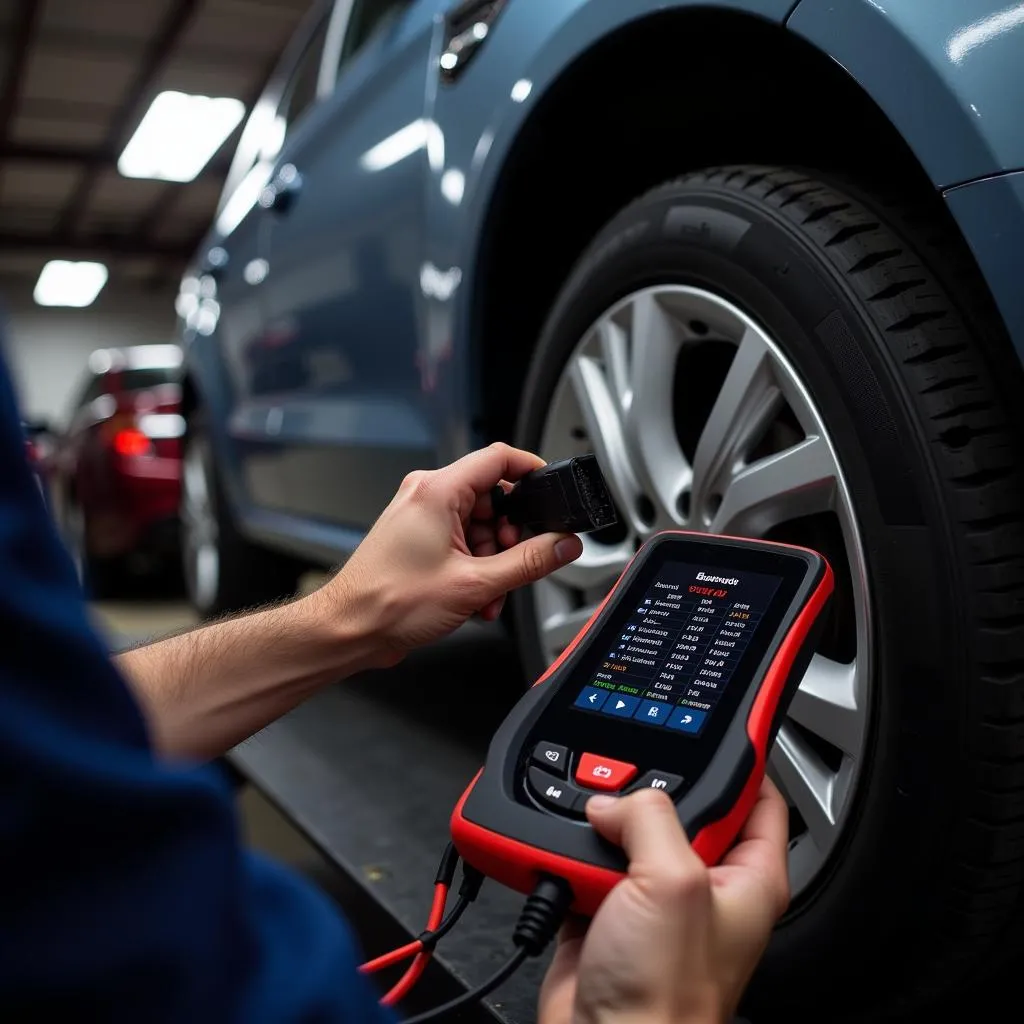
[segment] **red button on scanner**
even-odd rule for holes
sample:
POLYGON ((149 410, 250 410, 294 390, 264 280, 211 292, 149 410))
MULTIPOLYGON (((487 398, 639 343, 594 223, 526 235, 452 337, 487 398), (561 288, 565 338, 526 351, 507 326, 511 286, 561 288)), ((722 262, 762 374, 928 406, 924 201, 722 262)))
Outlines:
POLYGON ((589 753, 582 753, 574 778, 578 783, 589 788, 606 791, 618 791, 637 774, 637 767, 631 764, 589 753))

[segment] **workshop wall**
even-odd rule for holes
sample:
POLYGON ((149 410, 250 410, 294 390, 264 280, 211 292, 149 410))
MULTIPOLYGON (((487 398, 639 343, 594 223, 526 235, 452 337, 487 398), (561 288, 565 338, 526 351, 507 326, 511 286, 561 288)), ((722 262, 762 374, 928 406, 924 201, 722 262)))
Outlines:
POLYGON ((84 309, 44 308, 6 294, 4 298, 7 316, 4 353, 17 387, 23 411, 28 418, 44 418, 59 426, 63 424, 72 397, 79 387, 89 354, 99 348, 175 341, 176 328, 172 293, 114 289, 108 294, 102 294, 94 305, 84 309))

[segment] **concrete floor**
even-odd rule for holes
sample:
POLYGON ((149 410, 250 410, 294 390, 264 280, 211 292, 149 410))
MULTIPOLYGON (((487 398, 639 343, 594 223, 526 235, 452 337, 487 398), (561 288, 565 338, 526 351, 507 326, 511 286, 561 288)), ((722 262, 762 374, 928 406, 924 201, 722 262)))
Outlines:
MULTIPOLYGON (((155 597, 143 597, 133 600, 97 602, 91 606, 98 629, 110 639, 112 646, 116 648, 157 639, 196 626, 198 618, 185 601, 155 597)), ((246 786, 240 797, 239 804, 242 826, 247 840, 252 847, 292 866, 329 888, 330 869, 323 857, 277 810, 254 789, 246 786)), ((315 585, 315 578, 304 581, 307 587, 315 585)))

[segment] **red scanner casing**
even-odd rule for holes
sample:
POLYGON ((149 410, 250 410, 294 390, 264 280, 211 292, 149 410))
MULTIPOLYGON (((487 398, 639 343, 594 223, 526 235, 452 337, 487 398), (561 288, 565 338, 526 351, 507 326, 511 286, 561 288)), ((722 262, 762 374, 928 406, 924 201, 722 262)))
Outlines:
POLYGON ((643 546, 574 640, 517 703, 494 736, 485 765, 469 785, 453 811, 450 825, 454 845, 467 863, 509 888, 528 895, 541 875, 554 875, 569 881, 574 894, 573 911, 592 916, 612 887, 622 878, 626 866, 623 853, 600 838, 589 825, 566 821, 515 799, 525 740, 560 684, 569 680, 576 654, 606 624, 616 597, 632 583, 636 568, 653 547, 675 538, 793 554, 807 563, 807 573, 759 665, 750 686, 704 772, 675 803, 693 847, 708 866, 717 863, 731 847, 754 806, 765 771, 767 755, 811 657, 824 610, 834 587, 832 569, 821 555, 806 548, 761 541, 673 531, 657 535, 643 546))

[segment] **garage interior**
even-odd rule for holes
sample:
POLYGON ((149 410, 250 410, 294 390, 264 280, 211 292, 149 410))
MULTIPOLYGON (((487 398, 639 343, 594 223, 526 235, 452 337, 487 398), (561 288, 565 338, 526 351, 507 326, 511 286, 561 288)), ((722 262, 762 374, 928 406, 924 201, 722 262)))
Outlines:
MULTIPOLYGON (((785 222, 788 239, 800 236, 799 253, 810 252, 813 232, 830 235, 820 251, 830 253, 845 277, 840 289, 854 308, 855 276, 859 282, 876 275, 874 288, 861 304, 876 318, 861 327, 895 348, 905 342, 909 353, 889 378, 856 347, 864 340, 847 326, 856 318, 847 310, 846 319, 822 305, 823 313, 811 336, 817 349, 833 353, 834 364, 817 366, 816 384, 825 381, 821 394, 831 396, 837 411, 821 418, 828 428, 840 420, 871 470, 882 464, 892 470, 884 489, 863 469, 857 481, 882 491, 893 506, 918 502, 913 475, 926 476, 919 463, 911 464, 912 447, 894 426, 914 421, 934 452, 942 451, 946 498, 955 486, 963 503, 956 523, 944 523, 951 536, 958 531, 978 549, 971 552, 970 612, 986 618, 987 656, 977 655, 964 679, 953 680, 946 704, 927 710, 936 717, 962 696, 955 686, 985 681, 984 693, 975 705, 973 693, 956 709, 973 730, 957 753, 970 772, 958 761, 948 770, 962 773, 950 786, 968 792, 973 810, 983 809, 970 820, 970 834, 962 838, 975 860, 962 856, 963 872, 949 883, 949 905, 957 903, 958 922, 999 920, 1004 905, 1024 906, 1018 879, 1019 863, 1024 863, 1024 789, 1019 787, 1021 722, 1024 721, 1024 668, 1015 638, 1024 619, 1018 504, 1007 464, 1015 452, 998 403, 1013 393, 1020 368, 1011 356, 1011 331, 998 321, 1005 312, 994 292, 998 254, 1024 245, 1024 225, 1014 227, 990 198, 977 198, 976 185, 1007 175, 1024 209, 1024 165, 1011 161, 991 175, 981 172, 983 157, 957 141, 946 188, 931 177, 931 169, 912 147, 906 125, 891 117, 832 54, 815 48, 759 15, 734 37, 719 33, 702 54, 689 54, 687 68, 677 77, 674 62, 675 37, 667 31, 649 47, 648 29, 633 22, 604 49, 589 53, 553 84, 548 101, 504 153, 510 170, 492 196, 494 219, 486 219, 478 251, 488 279, 516 281, 516 286, 474 294, 474 314, 494 343, 479 356, 480 413, 478 408, 460 424, 458 442, 487 432, 487 438, 512 436, 528 405, 528 387, 548 378, 534 373, 536 349, 520 339, 536 339, 576 273, 572 268, 587 264, 579 258, 600 238, 599 225, 636 209, 634 199, 681 183, 696 190, 746 189, 739 204, 768 209, 769 197, 775 196, 770 214, 780 224, 807 203, 806 220, 785 222), (666 122, 677 117, 673 85, 683 82, 688 90, 714 83, 688 127, 655 144, 666 122), (602 60, 617 61, 624 78, 641 75, 655 98, 646 107, 621 88, 616 75, 604 74, 602 60), (972 256, 973 240, 957 236, 959 219, 975 215, 992 245, 986 262, 972 256), (601 174, 608 180, 592 203, 581 186, 578 162, 605 160, 601 174), (907 204, 897 231, 898 244, 879 240, 904 197, 930 192, 918 205, 907 204), (682 163, 694 138, 704 140, 711 154, 705 164, 682 163), (607 124, 617 124, 622 132, 619 145, 606 147, 593 141, 607 124), (820 104, 831 112, 823 119, 813 102, 804 100, 806 80, 816 76, 820 104), (979 365, 1006 369, 998 386, 990 390, 977 369, 979 365), (889 421, 886 388, 907 418, 889 421), (767 46, 775 34, 785 35, 782 61, 767 46), (857 415, 882 424, 874 433, 854 423, 857 415), (977 300, 966 315, 958 311, 961 293, 977 300), (1006 350, 985 363, 987 343, 1006 350), (763 79, 763 90, 754 98, 751 83, 763 79), (853 391, 852 412, 840 404, 853 391), (832 199, 816 196, 821 181, 832 199), (899 389, 891 382, 908 367, 899 389), (581 97, 599 97, 583 109, 581 97), (790 103, 790 94, 801 93, 800 103, 790 103), (943 345, 944 331, 955 343, 943 345), (707 63, 714 64, 714 75, 707 72, 707 63)), ((214 276, 209 234, 216 223, 228 178, 235 179, 242 161, 232 162, 248 118, 270 81, 289 42, 309 19, 315 0, 0 0, 0 326, 3 352, 20 400, 30 460, 39 474, 50 512, 86 576, 90 574, 77 549, 86 528, 74 516, 68 492, 47 482, 83 410, 93 401, 96 366, 117 364, 117 352, 152 352, 153 366, 179 358, 183 336, 196 333, 196 309, 217 306, 209 332, 214 333, 218 308, 212 294, 183 307, 183 275, 197 294, 201 277, 214 276), (208 118, 222 117, 228 126, 190 170, 187 159, 175 171, 147 164, 145 154, 132 153, 147 118, 165 98, 168 105, 189 100, 222 104, 208 118), (81 297, 73 299, 72 271, 88 272, 81 297)), ((329 687, 233 750, 222 767, 236 786, 240 826, 251 847, 289 864, 332 897, 358 934, 364 949, 374 953, 407 943, 422 931, 438 858, 450 837, 449 815, 469 780, 476 774, 494 732, 524 688, 530 658, 505 625, 471 621, 444 641, 411 655, 398 669, 366 674, 329 687)), ((360 152, 368 191, 380 189, 375 199, 379 212, 383 196, 401 210, 399 187, 381 183, 383 171, 405 166, 407 188, 413 177, 406 164, 410 153, 421 154, 442 198, 422 217, 438 238, 437 250, 453 257, 435 264, 401 247, 408 241, 398 229, 394 252, 381 242, 379 256, 371 229, 365 251, 351 257, 341 276, 358 280, 359 258, 372 262, 367 278, 375 277, 379 296, 398 279, 392 267, 406 258, 418 273, 415 303, 423 299, 431 312, 428 345, 420 338, 399 339, 410 347, 393 360, 394 377, 401 361, 413 392, 436 389, 457 346, 446 333, 446 309, 454 308, 453 297, 471 279, 465 265, 457 266, 453 209, 469 222, 474 183, 472 166, 487 159, 494 137, 490 121, 474 147, 467 143, 472 127, 462 137, 458 128, 441 138, 439 162, 435 123, 417 109, 416 120, 403 126, 404 113, 394 93, 385 114, 395 117, 377 140, 364 125, 359 147, 368 140, 377 143, 360 152)), ((490 883, 450 935, 447 935, 418 986, 401 1009, 414 1014, 436 1006, 480 984, 506 961, 511 937, 523 900, 512 892, 490 883)), ((842 566, 847 626, 834 667, 851 667, 830 694, 813 693, 804 705, 812 715, 824 706, 822 720, 838 730, 859 712, 862 723, 881 707, 883 698, 875 691, 860 706, 839 684, 848 682, 852 695, 856 661, 870 647, 863 675, 882 678, 873 621, 858 619, 853 594, 858 583, 867 608, 870 572, 883 563, 891 571, 906 540, 907 557, 925 559, 926 542, 913 532, 926 520, 921 509, 894 512, 882 542, 864 545, 869 560, 842 566), (829 718, 837 708, 850 714, 829 718)), ((116 585, 95 587, 89 604, 97 628, 113 653, 189 629, 202 621, 188 596, 180 558, 143 577, 117 577, 116 585)), ((717 408, 717 387, 729 375, 732 356, 711 317, 685 316, 694 351, 691 387, 683 374, 675 373, 672 416, 679 414, 672 429, 690 435, 695 452, 704 420, 717 408), (699 395, 701 372, 720 375, 699 395), (695 411, 685 425, 679 412, 687 404, 695 411)), ((985 48, 1024 35, 1024 4, 999 5, 964 2, 965 8, 993 7, 976 22, 967 19, 945 45, 956 80, 965 90, 975 85, 971 60, 991 52, 985 48)), ((454 1020, 529 1024, 536 1020, 536 995, 551 954, 528 962, 480 1005, 465 1009, 454 1020)), ((794 279, 805 271, 793 254, 763 256, 773 275, 766 285, 746 269, 729 278, 728 302, 735 300, 736 321, 756 319, 737 296, 746 286, 798 336, 798 315, 772 289, 795 288, 794 279)), ((1019 995, 1006 963, 1020 959, 1010 921, 998 924, 999 940, 1006 934, 1005 963, 992 956, 992 977, 982 977, 978 993, 942 1005, 950 1020, 1019 995)), ((836 493, 845 494, 852 509, 864 494, 849 495, 826 429, 812 438, 790 404, 768 427, 760 426, 760 457, 766 460, 804 442, 823 438, 832 453, 836 493)), ((851 748, 822 743, 793 713, 799 736, 839 778, 846 761, 855 762, 858 772, 875 757, 876 738, 865 725, 851 748)), ((872 943, 872 929, 896 929, 899 921, 859 921, 855 888, 879 868, 856 861, 853 869, 844 862, 846 890, 831 903, 821 900, 858 933, 858 942, 872 943)), ((851 535, 858 546, 858 522, 852 511, 849 535, 843 534, 836 515, 827 532, 816 525, 821 543, 812 545, 790 522, 752 527, 753 533, 787 543, 805 543, 827 553, 837 564, 851 535)), ((894 785, 885 793, 886 814, 909 794, 902 781, 912 778, 923 803, 946 800, 933 778, 922 779, 911 753, 889 751, 894 785), (907 771, 896 785, 896 768, 907 771)), ((864 849, 880 849, 873 826, 862 826, 863 802, 849 820, 836 813, 831 803, 821 813, 840 840, 835 848, 844 852, 869 832, 864 849)), ((743 0, 720 0, 696 4, 695 25, 710 36, 730 25, 743 0)), ((779 342, 777 365, 791 363, 790 394, 772 396, 780 408, 798 391, 811 408, 815 398, 805 367, 779 342)), ((310 346, 313 355, 324 356, 317 367, 330 384, 353 372, 348 353, 310 346)), ((590 614, 582 583, 560 625, 570 638, 590 614)), ((529 101, 536 85, 518 74, 500 97, 509 109, 529 101)), ((958 121, 947 121, 928 107, 916 120, 943 122, 929 127, 940 138, 947 131, 954 141, 970 137, 958 121)), ((346 488, 360 490, 352 481, 380 483, 376 467, 363 477, 337 474, 325 506, 346 488)), ((899 719, 888 737, 915 734, 923 751, 930 737, 926 726, 899 719)), ((921 1016, 897 1006, 886 1019, 894 1024, 929 1024, 945 1017, 921 1016)), ((703 285, 728 262, 720 252, 702 263, 692 279, 703 285)), ((964 963, 976 964, 972 949, 992 948, 992 933, 962 941, 964 963)), ((180 388, 164 419, 181 421, 181 433, 194 407, 182 403, 180 388)), ((262 258, 245 263, 246 285, 261 284, 270 265, 262 258)), ((921 616, 912 600, 904 600, 898 625, 910 633, 921 616)), ((942 961, 953 963, 956 954, 948 952, 968 933, 966 926, 951 926, 942 961)), ((936 5, 935 23, 920 15, 923 36, 950 15, 956 4, 936 5)), ((831 846, 821 854, 822 877, 830 879, 841 872, 831 846)), ((530 1, 467 5, 474 18, 530 1)), ((397 288, 387 324, 401 324, 407 297, 397 288)), ((810 836, 810 824, 790 800, 791 837, 799 830, 810 836)), ((327 578, 326 569, 308 570, 301 580, 300 590, 310 591, 327 578)), ((645 494, 638 494, 638 517, 651 526, 657 513, 645 494)), ((848 0, 849 5, 871 9, 864 19, 889 15, 876 0, 848 0)), ((447 73, 461 60, 458 49, 444 50, 435 63, 447 73)), ((689 530, 690 490, 671 496, 689 530)), ((879 49, 896 81, 903 51, 879 49)), ((699 229, 680 216, 679 233, 713 235, 705 218, 699 229)), ((938 470, 921 508, 940 506, 938 470)), ((728 232, 737 231, 736 245, 746 229, 734 213, 722 213, 728 232)), ((396 0, 367 0, 368 8, 395 11, 409 5, 396 0)), ((821 27, 830 23, 823 9, 830 6, 833 14, 843 5, 817 4, 818 13, 806 17, 812 28, 817 17, 821 27)), ((990 59, 992 81, 1002 81, 1010 58, 990 59)), ((605 332, 625 329, 622 310, 602 322, 605 332)), ((587 442, 587 432, 567 418, 572 444, 587 442)), ((265 188, 250 206, 274 210, 278 192, 265 204, 265 188)), ((938 856, 935 866, 921 858, 923 875, 949 868, 938 856)), ((651 20, 674 15, 674 4, 650 4, 659 9, 651 20)), ((466 45, 470 58, 486 36, 486 26, 466 45)), ((937 978, 921 982, 920 990, 945 983, 938 968, 928 967, 937 978)), ((751 1024, 791 1024, 783 1017, 756 1018, 751 1024)), ((972 108, 986 128, 1000 117, 972 108)), ((951 802, 933 814, 934 821, 951 819, 951 802)), ((327 460, 346 443, 316 449, 327 460)), ((304 273, 300 258, 293 258, 292 283, 304 273)), ((258 406, 268 423, 283 412, 258 406)), ((914 963, 927 962, 929 950, 914 949, 914 963)), ((818 510, 795 514, 808 527, 818 510)), ((327 462, 303 461, 296 475, 327 462)), ((461 26, 467 39, 479 28, 470 21, 461 26)), ((722 505, 722 494, 706 495, 717 511, 722 505)), ((356 518, 341 525, 357 538, 356 518)), ((614 376, 614 359, 603 353, 609 376, 614 376)), ((636 271, 645 288, 655 274, 636 271)), ((145 354, 137 356, 143 372, 152 369, 145 354)), ((277 166, 271 192, 281 184, 282 172, 277 166)), ((768 234, 757 236, 758 244, 771 249, 768 234)), ((957 549, 965 578, 969 559, 957 549)), ((863 793, 850 781, 844 796, 863 793)), ((579 349, 565 347, 565 366, 579 349)), ((887 638, 888 654, 895 663, 895 643, 887 638)), ((923 690, 917 662, 910 673, 923 690)), ((846 814, 854 799, 834 804, 846 814)), ((305 236, 291 242, 294 252, 302 249, 305 236)), ((824 959, 831 951, 822 943, 816 954, 824 959)), ((822 1024, 829 1024, 829 1007, 822 1006, 822 1024)), ((946 160, 935 142, 935 164, 946 160)), ((304 80, 311 101, 316 82, 304 80)), ((837 975, 857 972, 845 962, 837 975)), ((447 116, 466 110, 452 103, 447 116)), ((286 543, 276 553, 296 554, 286 543)), ((124 444, 148 441, 127 435, 124 444)), ((787 6, 765 0, 765 8, 787 6)), ((628 229, 631 238, 641 236, 637 228, 628 229)), ((278 365, 268 360, 270 378, 278 365)), ((699 529, 713 529, 709 517, 699 529)), ((481 107, 490 101, 481 89, 481 107)), ((350 222, 362 217, 347 210, 350 222)), ((421 442, 420 453, 435 440, 421 442)), ((434 26, 450 26, 439 17, 434 26)), ((677 287, 680 281, 668 281, 668 288, 677 287)))
MULTIPOLYGON (((94 0, 6 0, 0 6, 0 296, 6 314, 5 351, 26 419, 64 428, 93 350, 177 341, 175 298, 182 273, 211 223, 244 117, 192 182, 129 178, 118 172, 118 159, 155 96, 164 91, 239 98, 251 111, 284 46, 311 5, 305 0, 94 0), (38 305, 32 298, 41 270, 49 260, 96 261, 107 267, 110 275, 95 301, 86 308, 38 305)), ((366 949, 387 949, 407 941, 421 929, 438 854, 447 840, 447 809, 476 769, 487 728, 500 718, 501 701, 492 697, 493 714, 481 716, 471 674, 482 656, 506 666, 516 658, 504 637, 484 628, 418 660, 390 684, 401 699, 388 707, 373 699, 374 680, 323 695, 328 703, 339 701, 352 735, 324 734, 319 750, 306 734, 326 710, 310 704, 300 719, 279 723, 281 733, 259 735, 237 755, 237 765, 259 782, 243 787, 239 800, 244 830, 253 846, 296 867, 338 900, 356 926, 366 949), (448 699, 467 714, 453 716, 430 705, 424 684, 440 666, 465 688, 448 699), (395 776, 392 763, 396 757, 418 767, 413 778, 395 776), (361 751, 357 762, 339 763, 335 754, 344 749, 361 751)), ((505 955, 503 944, 519 905, 500 893, 485 894, 407 1002, 410 1011, 437 1005, 487 976, 505 955)), ((96 621, 116 650, 188 628, 198 621, 178 587, 143 586, 139 594, 93 603, 96 621)), ((530 1019, 540 967, 533 963, 485 1009, 466 1011, 465 1020, 530 1019)), ((515 670, 505 668, 495 687, 507 693, 519 681, 515 670)))

